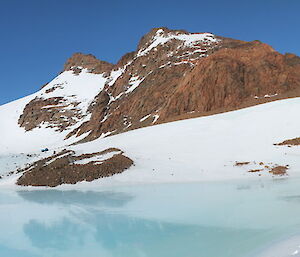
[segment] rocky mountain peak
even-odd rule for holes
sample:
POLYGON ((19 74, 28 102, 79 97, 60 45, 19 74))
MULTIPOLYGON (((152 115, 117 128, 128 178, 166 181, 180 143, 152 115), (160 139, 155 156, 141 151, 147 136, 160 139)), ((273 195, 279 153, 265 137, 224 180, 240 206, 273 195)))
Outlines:
POLYGON ((192 116, 199 116, 239 108, 246 105, 253 105, 291 94, 296 90, 300 89, 300 58, 291 54, 283 55, 275 51, 272 47, 257 40, 248 42, 222 37, 209 33, 192 33, 182 30, 171 30, 164 27, 153 29, 140 40, 136 51, 124 55, 116 65, 98 60, 95 56, 78 53, 69 58, 64 67, 64 71, 73 71, 74 74, 67 72, 43 89, 38 98, 33 100, 28 104, 19 120, 19 124, 28 131, 44 124, 64 131, 69 130, 67 137, 81 136, 88 140, 124 132, 128 130, 192 116), (90 90, 92 94, 86 95, 90 90))
POLYGON ((67 61, 64 66, 64 71, 72 70, 75 74, 79 74, 82 70, 83 69, 87 69, 92 73, 99 74, 110 71, 113 67, 113 64, 109 63, 105 61, 98 60, 95 56, 91 54, 75 53, 67 60, 67 61))

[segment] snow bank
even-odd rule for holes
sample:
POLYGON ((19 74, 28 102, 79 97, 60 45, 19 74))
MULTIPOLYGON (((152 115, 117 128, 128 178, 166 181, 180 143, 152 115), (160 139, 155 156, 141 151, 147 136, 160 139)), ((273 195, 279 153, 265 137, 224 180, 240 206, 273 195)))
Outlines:
MULTIPOLYGON (((246 165, 239 167, 235 166, 235 161, 271 163, 281 165, 290 165, 289 173, 290 177, 298 175, 300 170, 300 164, 296 157, 300 157, 299 147, 274 146, 273 144, 280 142, 286 139, 298 137, 300 122, 297 118, 300 107, 300 98, 293 98, 269 103, 231 112, 204 117, 180 121, 134 130, 121 134, 70 147, 68 148, 78 153, 89 153, 98 152, 108 148, 115 147, 123 150, 125 155, 129 157, 135 162, 135 166, 121 174, 89 183, 85 182, 79 183, 75 187, 82 187, 96 185, 123 185, 145 183, 160 183, 187 182, 250 178, 258 178, 258 173, 247 173, 252 167, 246 165)), ((265 177, 270 178, 270 173, 261 171, 261 178, 265 177)))
MULTIPOLYGON (((258 177, 258 173, 252 173, 246 172, 252 168, 245 166, 239 167, 234 166, 236 161, 244 161, 270 163, 281 165, 290 165, 289 175, 293 176, 300 171, 300 164, 295 157, 300 156, 299 147, 290 148, 272 145, 288 138, 293 138, 299 136, 299 127, 300 123, 296 117, 300 107, 300 98, 291 99, 278 101, 227 113, 159 125, 136 130, 72 147, 73 151, 92 152, 112 147, 120 148, 135 162, 136 166, 121 174, 93 183, 111 184, 173 182, 187 182, 258 177)), ((260 177, 270 177, 269 172, 262 172, 260 177)))

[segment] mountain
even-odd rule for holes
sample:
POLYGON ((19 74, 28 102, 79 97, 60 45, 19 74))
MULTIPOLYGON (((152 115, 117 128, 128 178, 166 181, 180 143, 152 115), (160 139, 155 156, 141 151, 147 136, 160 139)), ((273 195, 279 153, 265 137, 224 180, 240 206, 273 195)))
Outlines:
MULTIPOLYGON (((300 96, 300 58, 292 54, 281 55, 270 46, 259 41, 248 42, 222 37, 209 33, 190 33, 183 30, 170 30, 166 28, 157 28, 152 30, 140 40, 136 51, 126 54, 115 65, 102 61, 91 55, 77 53, 68 59, 61 73, 54 79, 34 94, 0 107, 0 117, 4 122, 0 126, 0 135, 5 135, 0 144, 0 154, 37 152, 42 148, 61 149, 47 160, 54 163, 60 158, 65 161, 57 167, 67 169, 70 159, 77 163, 84 157, 78 157, 73 150, 60 151, 69 145, 91 141, 97 145, 107 142, 104 137, 116 135, 134 129, 185 119, 216 114, 277 100, 300 96)), ((119 173, 130 167, 134 163, 125 158, 127 146, 117 142, 105 149, 95 149, 87 158, 94 158, 93 161, 104 165, 101 151, 112 149, 115 154, 109 156, 108 160, 114 156, 125 165, 119 168, 119 173)), ((148 131, 149 135, 161 129, 153 127, 144 130, 132 131, 112 138, 122 138, 148 131)), ((188 131, 193 121, 184 121, 181 128, 172 134, 175 142, 185 130, 188 131)), ((40 162, 40 158, 35 158, 36 163, 30 169, 38 174, 42 167, 47 166, 47 161, 40 162)), ((195 122, 195 128, 205 135, 204 126, 195 122)), ((114 172, 105 168, 105 176, 111 176, 114 172)), ((151 149, 149 153, 153 157, 155 146, 150 144, 151 149)), ((163 141, 159 133, 152 140, 163 141)), ((193 135, 186 138, 188 144, 192 144, 193 135)), ((57 175, 58 179, 56 185, 61 184, 61 175, 57 175)), ((291 138, 287 137, 279 141, 274 139, 272 144, 291 138)), ((206 126, 214 131, 213 122, 206 126)), ((138 154, 134 152, 130 158, 135 158, 138 154)), ((103 175, 95 174, 94 179, 99 177, 103 175)), ((78 181, 87 180, 82 176, 78 181)), ((224 115, 214 116, 223 119, 224 115)), ((218 138, 214 133, 209 136, 218 138)), ((141 140, 139 136, 134 140, 141 140)), ((183 153, 177 148, 178 153, 183 153)), ((276 118, 275 112, 272 118, 276 118)))
POLYGON ((300 58, 291 54, 282 55, 275 51, 269 46, 258 41, 246 42, 219 37, 209 33, 190 33, 183 31, 176 31, 165 28, 154 29, 142 38, 136 51, 125 55, 116 65, 98 60, 93 55, 75 54, 65 63, 63 72, 53 81, 44 87, 42 91, 27 104, 19 120, 19 125, 29 131, 44 124, 59 131, 69 130, 67 137, 86 135, 87 140, 118 133, 132 129, 184 118, 191 116, 195 117, 208 113, 225 111, 293 95, 298 95, 300 91, 300 58))

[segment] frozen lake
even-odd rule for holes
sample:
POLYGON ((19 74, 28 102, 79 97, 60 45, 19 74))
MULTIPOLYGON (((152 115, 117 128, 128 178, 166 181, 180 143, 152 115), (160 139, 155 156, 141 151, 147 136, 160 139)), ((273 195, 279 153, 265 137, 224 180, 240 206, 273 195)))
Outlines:
POLYGON ((300 256, 300 235, 300 188, 300 179, 277 179, 274 180, 184 184, 167 184, 95 189, 88 191, 30 190, 16 190, 0 189, 0 256, 19 257, 80 257, 84 256, 95 257, 232 257, 277 257, 300 256))

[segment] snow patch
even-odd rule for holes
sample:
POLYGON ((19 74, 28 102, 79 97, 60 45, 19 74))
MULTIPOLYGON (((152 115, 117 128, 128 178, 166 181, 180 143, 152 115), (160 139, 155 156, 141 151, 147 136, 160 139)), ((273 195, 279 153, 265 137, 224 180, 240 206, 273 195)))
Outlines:
POLYGON ((152 124, 157 123, 155 122, 159 119, 159 115, 154 115, 153 118, 154 118, 152 122, 152 124))
POLYGON ((149 114, 145 116, 138 121, 142 122, 145 121, 147 119, 152 115, 150 114, 149 114))
POLYGON ((163 29, 159 29, 153 38, 152 42, 148 47, 144 49, 140 49, 137 55, 137 57, 139 57, 145 55, 153 49, 154 49, 158 46, 164 44, 169 41, 174 39, 182 41, 184 47, 195 47, 195 45, 201 42, 202 43, 206 43, 204 44, 210 45, 213 43, 220 41, 221 40, 216 39, 214 35, 210 33, 188 34, 179 34, 175 35, 171 33, 169 33, 165 35, 163 29))
POLYGON ((129 82, 129 86, 130 85, 128 89, 127 89, 125 93, 127 94, 133 92, 141 83, 144 79, 144 78, 139 79, 139 76, 134 76, 133 78, 132 76, 129 82))
POLYGON ((96 164, 100 164, 116 155, 121 153, 121 151, 114 151, 104 154, 95 156, 88 158, 87 158, 80 160, 74 161, 73 164, 77 164, 82 165, 88 164, 92 162, 96 165, 96 164))

